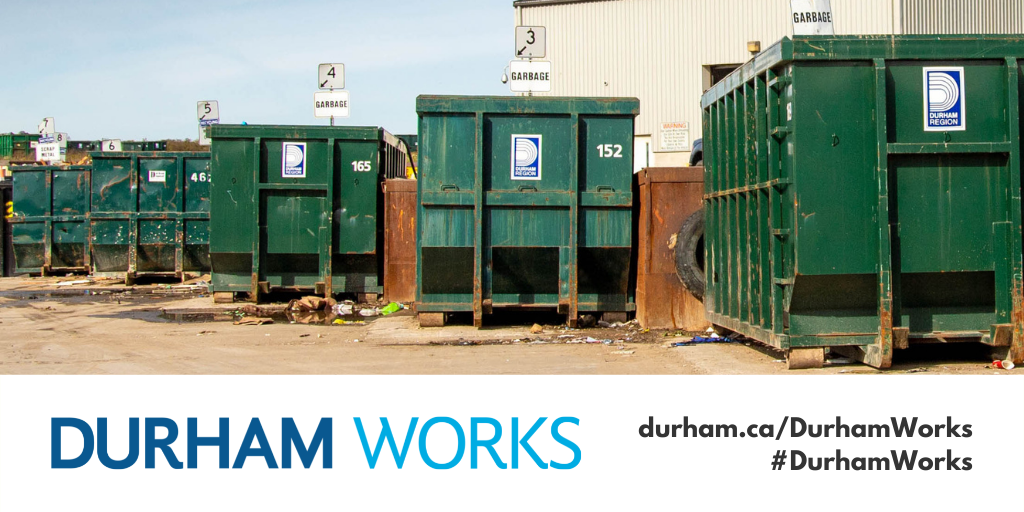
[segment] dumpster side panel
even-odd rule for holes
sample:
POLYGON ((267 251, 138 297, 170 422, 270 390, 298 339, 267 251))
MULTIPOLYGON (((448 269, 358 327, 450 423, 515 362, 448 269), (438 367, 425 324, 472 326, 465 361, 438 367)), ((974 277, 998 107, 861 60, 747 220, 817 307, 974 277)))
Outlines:
POLYGON ((792 191, 797 195, 793 240, 795 252, 795 270, 789 314, 791 335, 854 334, 873 336, 879 326, 876 269, 879 256, 879 243, 877 218, 878 188, 875 172, 877 162, 875 112, 874 68, 865 62, 841 62, 827 64, 799 63, 793 66, 794 101, 786 105, 787 119, 792 111, 794 131, 790 136, 795 147, 792 191))
POLYGON ((211 172, 217 175, 211 186, 210 258, 213 265, 213 287, 216 292, 245 292, 258 301, 259 294, 275 290, 306 291, 327 294, 350 292, 380 293, 383 252, 380 220, 383 206, 380 176, 395 148, 386 142, 383 130, 375 128, 292 126, 246 126, 218 125, 211 130, 213 159, 211 172))
POLYGON ((832 36, 780 41, 704 95, 706 187, 707 312, 713 322, 784 349, 831 346, 877 367, 889 366, 893 350, 921 340, 974 341, 1011 348, 1012 358, 1024 357, 1024 316, 1021 277, 1020 137, 1021 45, 1015 36, 975 36, 952 39, 916 36, 856 37, 832 36), (770 308, 754 307, 766 273, 770 279, 770 308), (765 234, 768 227, 770 258, 763 258, 764 243, 750 243, 765 234))
POLYGON ((184 279, 187 272, 197 273, 209 270, 208 253, 203 232, 208 226, 209 152, 188 152, 144 151, 113 153, 93 152, 92 206, 90 216, 92 256, 96 273, 124 276, 129 282, 142 275, 172 276, 184 279))
POLYGON ((252 279, 252 255, 255 239, 255 222, 251 220, 256 216, 255 193, 255 175, 259 166, 257 146, 258 142, 250 138, 218 138, 212 148, 211 174, 215 172, 217 177, 210 183, 210 257, 212 268, 213 287, 215 291, 249 291, 252 279))
POLYGON ((580 98, 419 97, 417 101, 421 143, 418 220, 419 283, 417 307, 420 312, 473 311, 476 326, 493 307, 531 307, 554 308, 569 315, 569 323, 575 323, 577 311, 629 311, 635 307, 629 272, 632 261, 632 148, 633 121, 637 108, 636 100, 580 98))
POLYGON ((15 205, 13 222, 17 224, 13 229, 15 252, 16 271, 21 272, 45 274, 52 271, 88 271, 89 264, 86 247, 88 238, 86 216, 89 206, 89 191, 90 169, 83 167, 48 167, 33 166, 17 168, 13 174, 13 196, 15 205))

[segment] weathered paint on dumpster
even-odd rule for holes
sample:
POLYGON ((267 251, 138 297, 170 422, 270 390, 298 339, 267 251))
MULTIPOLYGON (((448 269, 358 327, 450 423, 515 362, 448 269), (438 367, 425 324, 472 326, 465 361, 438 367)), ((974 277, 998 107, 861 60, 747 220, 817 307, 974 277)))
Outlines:
POLYGON ((477 327, 493 307, 532 307, 557 308, 574 325, 579 311, 622 312, 636 309, 629 275, 632 253, 632 153, 633 123, 640 104, 636 99, 602 98, 421 96, 416 100, 419 119, 419 177, 417 310, 421 316, 471 310, 477 327))
POLYGON ((55 272, 87 272, 89 268, 88 235, 87 217, 89 206, 90 167, 77 166, 64 167, 48 166, 14 166, 12 170, 14 214, 11 220, 12 236, 15 264, 14 272, 46 275, 55 272))
POLYGON ((707 276, 706 310, 710 321, 787 350, 829 346, 882 368, 891 364, 893 350, 917 341, 977 341, 996 346, 1011 346, 1014 361, 1022 358, 1020 147, 1023 38, 1019 36, 825 36, 781 40, 708 91, 703 97, 707 276), (926 129, 926 122, 945 117, 948 128, 926 129), (934 71, 947 75, 934 81, 934 71))
POLYGON ((211 259, 213 266, 213 289, 215 293, 248 293, 251 300, 271 291, 312 291, 329 296, 338 293, 382 294, 383 222, 382 178, 387 174, 403 175, 405 166, 405 151, 397 151, 399 141, 383 129, 362 127, 215 125, 210 128, 214 172, 218 177, 212 187, 211 259))
POLYGON ((94 274, 123 276, 130 281, 141 275, 172 276, 180 278, 209 271, 209 188, 212 178, 210 170, 210 152, 172 152, 91 152, 93 163, 89 225, 94 274))

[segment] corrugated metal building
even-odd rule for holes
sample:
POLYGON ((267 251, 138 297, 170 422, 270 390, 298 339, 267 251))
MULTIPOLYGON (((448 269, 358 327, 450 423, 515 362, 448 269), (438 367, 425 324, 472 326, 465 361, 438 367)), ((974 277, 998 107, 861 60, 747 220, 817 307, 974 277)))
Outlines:
MULTIPOLYGON (((552 92, 543 94, 566 96, 635 96, 641 100, 641 111, 637 121, 636 167, 680 165, 688 159, 689 152, 661 151, 690 143, 701 136, 700 96, 712 81, 732 67, 750 58, 747 42, 758 41, 763 49, 792 32, 790 0, 515 0, 515 25, 546 26, 547 60, 552 61, 552 92)), ((909 34, 1024 33, 1024 0, 831 0, 835 34, 909 34)))

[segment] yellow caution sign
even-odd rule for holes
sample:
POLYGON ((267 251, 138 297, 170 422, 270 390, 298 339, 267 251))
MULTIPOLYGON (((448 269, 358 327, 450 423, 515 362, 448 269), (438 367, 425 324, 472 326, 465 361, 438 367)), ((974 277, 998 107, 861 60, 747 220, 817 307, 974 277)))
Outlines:
POLYGON ((8 218, 12 218, 14 210, 13 205, 13 201, 8 201, 5 206, 5 217, 8 218))

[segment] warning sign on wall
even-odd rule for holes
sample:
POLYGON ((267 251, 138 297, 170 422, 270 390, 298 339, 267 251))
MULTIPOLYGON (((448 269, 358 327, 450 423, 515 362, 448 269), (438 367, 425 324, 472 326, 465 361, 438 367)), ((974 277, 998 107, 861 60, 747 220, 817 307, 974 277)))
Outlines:
POLYGON ((659 135, 659 151, 670 152, 675 152, 690 151, 689 127, 687 122, 665 122, 660 124, 659 135))

